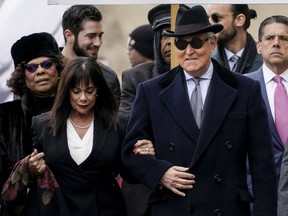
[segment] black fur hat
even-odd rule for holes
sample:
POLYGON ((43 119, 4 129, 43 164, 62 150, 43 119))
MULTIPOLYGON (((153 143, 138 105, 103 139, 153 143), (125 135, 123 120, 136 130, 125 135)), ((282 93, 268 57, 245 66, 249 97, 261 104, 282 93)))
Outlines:
POLYGON ((61 54, 57 43, 54 37, 50 34, 46 32, 42 32, 40 33, 34 33, 30 35, 21 37, 21 38, 14 43, 11 48, 11 53, 14 63, 16 69, 17 65, 23 62, 28 62, 33 59, 42 56, 49 57, 53 58, 61 54))

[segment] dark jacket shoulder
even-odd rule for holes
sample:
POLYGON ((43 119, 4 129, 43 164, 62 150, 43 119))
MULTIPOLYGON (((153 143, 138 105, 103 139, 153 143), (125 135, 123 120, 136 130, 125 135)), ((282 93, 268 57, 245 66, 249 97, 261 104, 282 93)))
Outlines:
POLYGON ((114 95, 116 100, 118 104, 120 100, 121 92, 120 83, 116 72, 112 69, 106 65, 97 60, 97 63, 100 67, 102 71, 104 77, 109 87, 114 95))
POLYGON ((135 67, 128 69, 122 72, 122 85, 128 84, 125 82, 132 82, 136 86, 140 83, 144 81, 149 80, 154 77, 158 76, 159 74, 154 63, 155 62, 146 62, 148 63, 143 63, 135 66, 135 67))
POLYGON ((129 75, 127 74, 131 75, 138 74, 143 72, 152 71, 154 68, 155 67, 154 62, 145 62, 147 63, 142 63, 137 65, 133 67, 123 71, 122 73, 122 77, 124 75, 129 75))

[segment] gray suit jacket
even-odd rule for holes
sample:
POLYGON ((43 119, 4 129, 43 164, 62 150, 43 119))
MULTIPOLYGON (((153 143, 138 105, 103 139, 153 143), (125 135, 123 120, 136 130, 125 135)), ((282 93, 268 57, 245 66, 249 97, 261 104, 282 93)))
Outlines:
POLYGON ((282 165, 280 175, 278 193, 278 205, 277 209, 278 213, 278 216, 288 216, 288 148, 286 148, 283 155, 282 165))
POLYGON ((272 142, 274 157, 277 175, 277 180, 279 180, 280 171, 281 167, 282 157, 284 150, 284 148, 281 140, 276 127, 272 114, 269 103, 267 94, 266 89, 263 73, 263 70, 261 66, 257 71, 254 72, 249 74, 244 74, 251 78, 259 81, 261 88, 261 93, 265 103, 268 114, 268 120, 270 129, 272 136, 272 142))

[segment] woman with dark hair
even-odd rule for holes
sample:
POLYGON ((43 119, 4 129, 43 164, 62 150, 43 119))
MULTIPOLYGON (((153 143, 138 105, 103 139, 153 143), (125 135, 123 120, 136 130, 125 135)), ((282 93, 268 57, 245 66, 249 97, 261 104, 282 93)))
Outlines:
POLYGON ((7 180, 9 173, 16 162, 25 156, 31 153, 32 149, 32 143, 30 134, 31 122, 32 117, 46 111, 50 110, 52 106, 60 74, 62 70, 63 66, 61 55, 59 51, 57 42, 51 34, 44 32, 24 36, 16 41, 11 48, 11 53, 14 63, 15 69, 12 73, 11 77, 7 82, 7 86, 10 87, 15 96, 15 100, 0 104, 0 187, 2 188, 3 183, 7 180))
MULTIPOLYGON (((117 129, 118 120, 117 115, 117 105, 114 97, 104 77, 98 64, 92 58, 82 57, 69 61, 61 74, 54 105, 50 111, 32 118, 33 145, 35 149, 32 154, 20 161, 18 168, 14 169, 12 176, 19 176, 15 182, 12 177, 5 184, 2 195, 13 209, 17 209, 14 204, 20 205, 17 201, 13 203, 15 194, 19 195, 29 187, 31 197, 34 191, 41 199, 40 203, 32 202, 33 198, 28 201, 33 205, 26 204, 26 208, 30 215, 48 215, 55 214, 69 216, 87 216, 91 215, 104 216, 122 216, 126 215, 125 205, 120 188, 115 178, 119 170, 123 177, 131 177, 126 173, 122 172, 120 158, 121 139, 117 129)), ((145 142, 145 146, 137 150, 146 149, 153 144, 145 142)), ((141 152, 147 155, 148 152, 141 152)))

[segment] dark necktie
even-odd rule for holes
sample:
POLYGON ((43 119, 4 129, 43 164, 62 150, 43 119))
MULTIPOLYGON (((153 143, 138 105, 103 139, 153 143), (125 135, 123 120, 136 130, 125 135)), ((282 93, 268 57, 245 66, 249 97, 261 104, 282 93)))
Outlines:
POLYGON ((191 98, 191 105, 195 121, 200 129, 202 117, 202 100, 200 84, 200 78, 192 78, 192 79, 195 83, 195 87, 192 93, 191 98))
POLYGON ((282 82, 282 77, 278 75, 273 78, 274 80, 277 84, 277 86, 274 93, 274 98, 275 118, 275 124, 283 144, 284 145, 286 144, 288 135, 288 101, 287 92, 285 87, 282 82))
POLYGON ((235 54, 236 55, 234 55, 229 59, 233 62, 231 71, 234 72, 236 71, 238 60, 241 58, 235 54))

